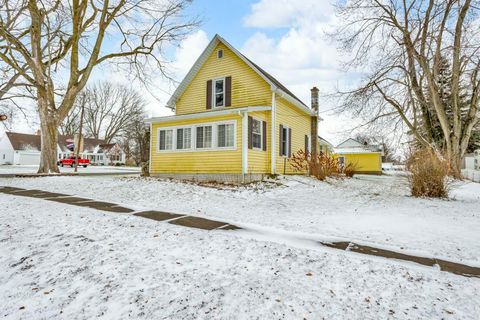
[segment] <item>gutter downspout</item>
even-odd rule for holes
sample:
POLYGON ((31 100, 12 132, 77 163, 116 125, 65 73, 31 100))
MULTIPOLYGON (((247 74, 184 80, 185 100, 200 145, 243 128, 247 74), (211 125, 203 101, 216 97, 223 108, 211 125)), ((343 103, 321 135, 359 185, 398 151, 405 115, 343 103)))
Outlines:
POLYGON ((149 146, 149 164, 148 168, 149 174, 150 176, 152 172, 151 167, 152 169, 152 154, 154 149, 153 148, 152 143, 152 139, 153 133, 152 128, 153 126, 151 122, 150 121, 149 127, 150 125, 150 129, 149 146))
POLYGON ((246 176, 248 173, 248 114, 245 110, 245 112, 241 112, 242 118, 242 179, 244 183, 245 181, 246 176))
POLYGON ((314 113, 314 114, 311 118, 311 151, 310 149, 312 159, 317 160, 318 150, 317 151, 318 134, 318 130, 319 108, 319 103, 318 94, 319 90, 316 86, 311 89, 311 108, 314 113))
POLYGON ((271 120, 271 174, 275 174, 276 172, 276 119, 276 88, 272 88, 272 99, 271 120))

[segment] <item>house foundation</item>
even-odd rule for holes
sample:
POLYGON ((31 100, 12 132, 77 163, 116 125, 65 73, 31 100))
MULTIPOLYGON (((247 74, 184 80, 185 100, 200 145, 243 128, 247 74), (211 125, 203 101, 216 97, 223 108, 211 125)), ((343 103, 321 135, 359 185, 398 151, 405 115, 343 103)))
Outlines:
POLYGON ((151 176, 161 178, 168 179, 172 179, 182 181, 205 182, 214 182, 234 184, 242 184, 261 181, 269 175, 267 174, 260 174, 256 173, 248 174, 216 173, 151 173, 151 176))

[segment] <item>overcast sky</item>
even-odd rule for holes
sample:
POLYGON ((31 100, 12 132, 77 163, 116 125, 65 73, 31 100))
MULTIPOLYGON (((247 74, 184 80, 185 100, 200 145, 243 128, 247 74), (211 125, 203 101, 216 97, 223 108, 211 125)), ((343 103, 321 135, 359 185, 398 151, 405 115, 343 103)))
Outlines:
MULTIPOLYGON (((215 34, 219 34, 244 54, 278 79, 308 105, 310 104, 310 87, 317 86, 322 94, 331 92, 338 83, 347 84, 355 80, 359 76, 351 73, 346 75, 340 71, 339 55, 334 44, 330 42, 325 33, 335 25, 335 15, 331 0, 195 0, 187 12, 188 15, 199 15, 202 20, 201 26, 182 42, 180 47, 172 50, 169 59, 173 61, 169 67, 177 81, 181 81, 192 65, 215 34)), ((354 122, 343 115, 333 115, 327 111, 333 106, 322 100, 320 108, 321 116, 325 120, 320 124, 319 131, 321 135, 336 145, 349 135, 343 131, 354 126, 354 122)), ((170 109, 165 108, 165 104, 175 87, 159 78, 155 80, 151 89, 156 99, 147 94, 149 103, 148 112, 150 116, 171 115, 170 109)), ((144 91, 140 85, 105 70, 100 69, 95 71, 91 82, 106 79, 127 83, 144 91)), ((37 128, 35 122, 18 121, 14 127, 16 131, 34 132, 37 128)))

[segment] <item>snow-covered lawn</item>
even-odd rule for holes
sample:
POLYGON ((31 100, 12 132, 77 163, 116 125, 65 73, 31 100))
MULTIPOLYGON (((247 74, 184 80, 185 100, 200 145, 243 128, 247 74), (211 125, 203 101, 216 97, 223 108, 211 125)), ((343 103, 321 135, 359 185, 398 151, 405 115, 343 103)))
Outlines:
MULTIPOLYGON (((155 319, 323 319, 477 319, 480 312, 480 279, 459 276, 415 264, 362 255, 319 246, 315 248, 287 243, 269 236, 254 238, 237 231, 206 231, 186 228, 129 215, 110 213, 38 199, 0 194, 0 316, 9 319, 88 319, 98 317, 108 319, 136 318, 155 319)), ((359 176, 353 179, 326 183, 302 177, 283 178, 278 182, 238 188, 213 188, 163 180, 104 176, 92 177, 59 177, 16 179, 0 178, 0 185, 5 185, 61 192, 118 203, 137 209, 155 209, 213 217, 244 226, 281 235, 290 233, 313 239, 342 239, 391 248, 399 251, 439 257, 480 266, 480 184, 460 183, 452 193, 455 200, 428 200, 409 197, 404 178, 396 176, 359 176)))
MULTIPOLYGON (((127 171, 130 172, 140 172, 140 168, 134 167, 107 166, 89 166, 86 168, 80 167, 78 167, 78 173, 123 173, 127 171)), ((30 174, 38 172, 38 165, 0 165, 0 174, 30 174)), ((61 167, 59 168, 62 173, 70 173, 74 172, 74 168, 68 167, 61 167)))
POLYGON ((20 179, 0 179, 0 184, 68 193, 100 200, 109 201, 140 209, 153 209, 211 217, 229 222, 254 228, 270 228, 299 233, 322 240, 346 240, 421 255, 447 259, 480 266, 480 183, 458 183, 452 192, 452 200, 439 200, 410 198, 405 178, 398 176, 371 176, 359 175, 354 178, 326 183, 303 177, 288 177, 280 180, 278 184, 267 184, 222 190, 178 182, 153 179, 114 177, 63 177, 20 179))

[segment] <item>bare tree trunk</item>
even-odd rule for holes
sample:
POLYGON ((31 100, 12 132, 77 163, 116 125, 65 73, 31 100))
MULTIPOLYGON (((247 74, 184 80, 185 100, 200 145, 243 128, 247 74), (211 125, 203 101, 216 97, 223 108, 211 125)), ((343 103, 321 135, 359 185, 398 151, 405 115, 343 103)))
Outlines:
MULTIPOLYGON (((40 165, 37 173, 59 173, 59 169, 57 163, 57 155, 58 137, 57 130, 58 126, 57 117, 48 113, 46 117, 44 112, 40 112, 41 144, 41 154, 40 165)), ((40 108, 47 108, 47 100, 39 97, 38 103, 40 108)))

